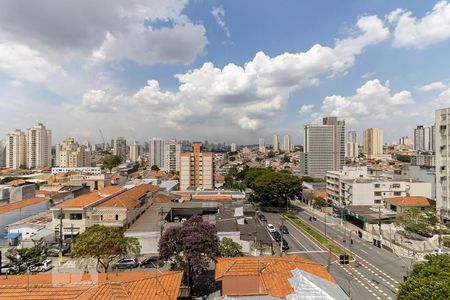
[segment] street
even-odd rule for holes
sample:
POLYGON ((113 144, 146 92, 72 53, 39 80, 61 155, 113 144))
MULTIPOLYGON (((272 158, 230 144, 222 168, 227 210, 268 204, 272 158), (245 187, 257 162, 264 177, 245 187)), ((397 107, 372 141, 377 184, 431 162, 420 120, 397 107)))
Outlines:
MULTIPOLYGON (((348 250, 347 252, 353 256, 354 261, 347 265, 341 265, 335 255, 331 254, 327 250, 305 233, 289 222, 283 221, 290 233, 282 236, 288 241, 290 248, 287 252, 288 255, 299 255, 329 267, 332 275, 345 292, 353 299, 395 299, 398 285, 403 279, 403 275, 406 275, 408 269, 412 261, 397 256, 387 250, 375 247, 370 243, 363 240, 359 239, 356 232, 352 232, 353 246, 349 242, 349 233, 340 224, 340 219, 327 216, 326 230, 324 219, 316 214, 316 221, 308 221, 312 213, 308 211, 302 211, 297 214, 301 220, 323 234, 325 234, 335 242, 348 250)), ((265 213, 268 223, 272 223, 278 229, 282 221, 281 215, 272 213, 265 213)))

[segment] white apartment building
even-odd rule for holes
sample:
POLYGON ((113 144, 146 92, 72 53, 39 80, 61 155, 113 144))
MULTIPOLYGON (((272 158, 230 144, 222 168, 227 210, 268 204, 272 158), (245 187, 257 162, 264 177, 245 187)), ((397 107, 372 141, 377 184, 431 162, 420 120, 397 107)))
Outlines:
POLYGON ((152 138, 149 143, 150 161, 150 166, 156 165, 160 168, 164 168, 164 141, 160 138, 152 138))
MULTIPOLYGON (((164 145, 164 169, 168 172, 179 172, 180 168, 180 163, 181 145, 176 139, 172 139, 170 140, 165 142, 164 145)), ((232 146, 233 148, 233 143, 232 146)))
POLYGON ((137 162, 139 159, 141 152, 141 148, 139 144, 135 141, 130 147, 130 160, 133 162, 137 162))
POLYGON ((428 198, 432 198, 432 183, 419 181, 411 179, 407 180, 393 180, 385 178, 358 178, 356 179, 347 179, 341 180, 341 194, 342 204, 346 206, 351 205, 365 205, 369 206, 376 205, 384 205, 384 199, 393 197, 408 196, 423 196, 428 198))
POLYGON ((444 109, 439 109, 435 111, 435 148, 436 156, 435 160, 436 168, 436 207, 442 214, 443 218, 450 220, 450 203, 449 199, 450 187, 450 108, 446 108, 444 109))
POLYGON ((59 167, 67 167, 71 168, 84 167, 91 167, 91 149, 84 145, 80 145, 74 141, 74 139, 69 137, 65 139, 61 145, 59 144, 56 145, 56 150, 55 165, 59 167))
POLYGON ((52 146, 51 139, 51 130, 48 130, 41 122, 39 124, 27 130, 26 141, 27 139, 27 168, 46 167, 51 166, 52 162, 51 161, 51 150, 52 146))
POLYGON ((345 148, 346 157, 350 159, 353 159, 358 157, 358 149, 357 136, 357 132, 355 131, 348 131, 347 133, 346 150, 345 148))
POLYGON ((113 154, 121 157, 123 161, 125 161, 127 157, 127 145, 126 141, 123 137, 119 137, 114 141, 113 154))
POLYGON ((101 168, 99 167, 55 167, 51 168, 51 173, 54 174, 71 172, 92 175, 100 175, 103 173, 101 168))
POLYGON ((290 135, 285 135, 284 138, 284 146, 283 148, 284 152, 288 153, 291 152, 292 148, 291 139, 290 135))
POLYGON ((304 151, 300 157, 301 161, 300 164, 301 172, 306 175, 318 178, 324 178, 327 171, 333 171, 340 170, 345 163, 345 120, 339 120, 335 117, 327 117, 323 119, 322 124, 309 124, 304 126, 304 151))
POLYGON ((416 166, 422 166, 431 167, 435 167, 436 162, 434 154, 423 154, 419 153, 417 154, 412 154, 411 157, 411 165, 416 166))
POLYGON ((22 166, 27 166, 27 154, 26 135, 21 130, 17 129, 11 133, 6 136, 6 167, 13 169, 18 169, 22 166))
POLYGON ((369 128, 365 130, 364 131, 364 153, 366 157, 372 159, 383 158, 383 130, 380 128, 369 128))
POLYGON ((343 205, 343 195, 344 191, 341 188, 341 182, 348 179, 367 178, 368 176, 368 170, 367 166, 356 166, 358 167, 343 166, 342 171, 328 171, 326 174, 326 186, 327 198, 334 203, 341 206, 343 205))
POLYGON ((259 138, 259 146, 258 151, 261 153, 265 153, 266 149, 265 145, 265 141, 264 138, 259 138))
POLYGON ((414 150, 417 151, 427 151, 434 152, 435 138, 435 126, 428 126, 418 125, 414 130, 414 150))
POLYGON ((235 143, 231 143, 230 150, 232 152, 236 152, 237 150, 237 144, 235 143))
POLYGON ((191 152, 183 152, 180 156, 180 177, 179 175, 180 190, 185 190, 189 188, 212 189, 214 188, 214 153, 210 152, 202 152, 202 145, 199 143, 193 143, 192 147, 193 151, 191 152))
POLYGON ((274 134, 273 136, 272 143, 272 148, 274 152, 280 151, 279 150, 279 144, 278 135, 274 134))
POLYGON ((0 140, 0 167, 5 167, 6 165, 6 141, 2 140, 0 140))

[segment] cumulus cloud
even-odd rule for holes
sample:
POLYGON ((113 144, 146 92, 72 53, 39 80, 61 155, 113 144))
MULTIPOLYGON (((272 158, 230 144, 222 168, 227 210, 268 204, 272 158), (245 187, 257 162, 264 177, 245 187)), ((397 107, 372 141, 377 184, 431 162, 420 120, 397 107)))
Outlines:
POLYGON ((443 90, 447 88, 447 87, 443 82, 439 81, 435 82, 433 82, 425 85, 416 87, 416 89, 424 92, 437 91, 443 90))
POLYGON ((231 35, 229 29, 225 23, 224 19, 225 15, 225 11, 222 5, 218 7, 215 7, 211 12, 211 13, 213 16, 218 25, 223 29, 227 37, 230 38, 231 35))
MULTIPOLYGON (((210 126, 219 124, 234 125, 246 130, 255 130, 261 128, 265 122, 284 110, 287 101, 292 91, 317 84, 322 76, 333 76, 345 71, 353 65, 356 57, 367 47, 385 40, 390 32, 376 16, 365 16, 358 20, 356 26, 359 31, 356 35, 337 41, 333 48, 317 44, 307 51, 299 53, 286 53, 271 57, 262 52, 258 52, 253 59, 242 66, 230 64, 218 69, 210 61, 201 67, 175 76, 180 83, 177 91, 166 91, 161 89, 157 81, 151 79, 146 86, 133 95, 123 95, 108 97, 98 91, 88 92, 83 99, 83 107, 87 109, 98 110, 100 106, 108 106, 106 102, 111 101, 111 108, 133 109, 149 118, 157 119, 161 125, 178 126, 202 122, 210 126)), ((401 96, 397 101, 404 101, 405 95, 401 96)))
POLYGON ((349 96, 334 95, 325 97, 322 104, 322 115, 336 116, 347 119, 352 119, 357 120, 361 118, 385 119, 400 107, 414 102, 409 91, 401 91, 396 93, 392 93, 389 87, 389 82, 383 84, 377 79, 370 80, 356 90, 356 94, 349 96))
POLYGON ((418 19, 412 15, 412 12, 400 8, 393 11, 387 16, 387 20, 395 26, 393 34, 394 38, 393 43, 393 47, 405 47, 424 48, 430 45, 450 38, 450 3, 447 1, 439 1, 423 18, 418 19))
POLYGON ((306 114, 311 113, 314 107, 314 104, 306 104, 302 105, 299 111, 299 114, 306 114))

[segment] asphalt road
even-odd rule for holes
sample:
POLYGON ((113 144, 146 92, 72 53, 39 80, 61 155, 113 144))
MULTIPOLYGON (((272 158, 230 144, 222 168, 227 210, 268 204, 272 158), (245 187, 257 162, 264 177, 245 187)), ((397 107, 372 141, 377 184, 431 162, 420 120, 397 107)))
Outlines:
MULTIPOLYGON (((353 243, 350 250, 349 235, 348 231, 340 225, 340 220, 331 217, 327 217, 327 224, 326 228, 327 236, 351 252, 355 260, 347 265, 340 265, 337 257, 329 252, 305 233, 289 222, 283 221, 289 230, 289 234, 282 236, 288 241, 290 248, 287 252, 288 255, 299 255, 329 267, 330 272, 344 291, 353 299, 395 299, 398 285, 402 280, 408 269, 410 267, 411 261, 401 258, 390 252, 384 249, 377 248, 370 243, 358 238, 356 232, 352 232, 353 243)), ((298 213, 299 218, 323 234, 325 233, 325 223, 323 218, 316 215, 316 221, 309 221, 310 211, 303 211, 298 213)), ((282 222, 281 215, 269 213, 264 213, 267 219, 268 223, 272 223, 278 230, 282 222)))

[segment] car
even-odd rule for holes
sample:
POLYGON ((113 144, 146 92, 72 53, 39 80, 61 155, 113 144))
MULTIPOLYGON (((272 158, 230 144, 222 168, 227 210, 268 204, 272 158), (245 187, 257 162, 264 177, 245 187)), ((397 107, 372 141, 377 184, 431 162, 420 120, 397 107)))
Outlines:
POLYGON ((3 264, 0 269, 0 274, 12 274, 16 273, 13 271, 17 268, 16 267, 13 263, 9 262, 4 264, 3 264))
POLYGON ((281 236, 280 232, 276 231, 272 233, 274 234, 273 235, 276 242, 280 242, 281 240, 281 236))
POLYGON ((279 229, 280 229, 280 231, 284 234, 289 234, 289 230, 288 229, 285 225, 281 225, 279 229))
POLYGON ((53 268, 52 261, 49 259, 47 259, 40 263, 32 264, 34 265, 30 266, 30 272, 33 273, 44 272, 48 271, 53 268))
POLYGON ((145 259, 140 262, 140 267, 143 268, 153 268, 162 267, 164 264, 164 262, 159 260, 159 257, 157 256, 151 256, 145 259))
POLYGON ((135 268, 140 265, 137 259, 138 258, 125 258, 119 260, 113 265, 113 269, 120 269, 135 268))
MULTIPOLYGON (((54 244, 52 245, 51 245, 47 252, 47 255, 54 257, 58 257, 59 255, 59 246, 58 244, 54 244)), ((63 244, 62 247, 62 254, 65 255, 69 253, 70 251, 70 244, 63 244)))
POLYGON ((284 239, 282 241, 282 250, 285 251, 289 249, 290 249, 288 242, 284 239))
POLYGON ((257 217, 259 218, 261 222, 267 222, 267 220, 265 216, 266 215, 261 214, 257 217))
POLYGON ((267 224, 267 226, 266 226, 268 231, 272 233, 276 232, 276 229, 274 225, 272 224, 267 224))

